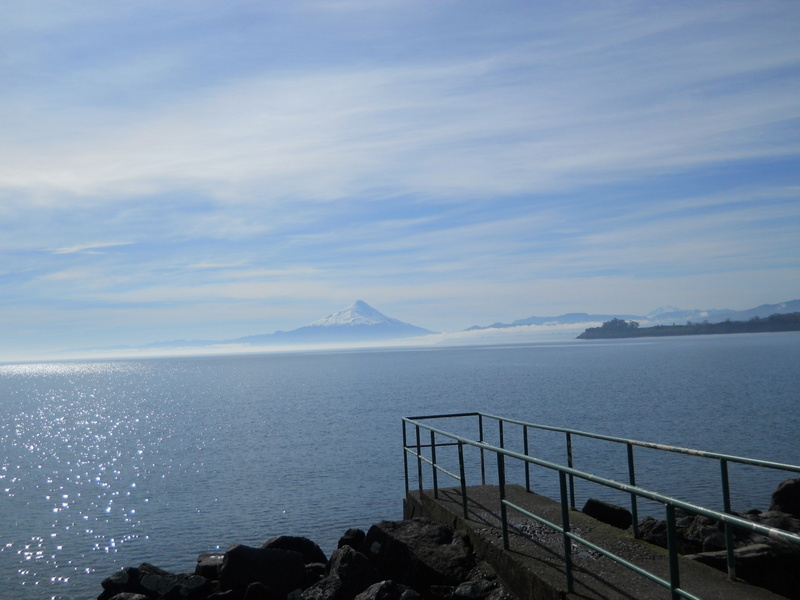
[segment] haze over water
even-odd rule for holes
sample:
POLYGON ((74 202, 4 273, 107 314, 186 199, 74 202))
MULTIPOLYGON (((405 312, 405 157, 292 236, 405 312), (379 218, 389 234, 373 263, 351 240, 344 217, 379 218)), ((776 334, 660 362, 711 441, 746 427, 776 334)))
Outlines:
MULTIPOLYGON (((101 592, 100 581, 121 567, 147 562, 175 571, 192 571, 197 554, 239 543, 259 545, 275 534, 306 535, 319 542, 328 555, 348 526, 366 527, 381 519, 400 519, 403 487, 401 416, 478 410, 528 421, 798 464, 797 444, 800 337, 796 334, 761 334, 439 349, 336 352, 0 365, 0 439, 4 451, 0 468, 0 572, 4 598, 94 598, 101 592)), ((718 464, 700 465, 688 456, 659 461, 641 454, 638 483, 719 509, 718 464)), ((785 475, 731 468, 734 510, 769 507, 769 494, 785 475)), ((597 473, 624 474, 624 457, 576 444, 576 466, 597 473)), ((563 461, 563 440, 545 436, 535 438, 537 456, 563 461)), ((554 488, 546 475, 536 479, 541 492, 550 493, 554 488)), ((578 487, 579 505, 596 490, 578 487)))

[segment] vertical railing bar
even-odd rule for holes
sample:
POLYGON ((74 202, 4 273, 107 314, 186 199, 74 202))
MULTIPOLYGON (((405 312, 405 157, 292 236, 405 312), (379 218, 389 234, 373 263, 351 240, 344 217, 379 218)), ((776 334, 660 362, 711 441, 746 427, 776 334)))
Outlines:
MULTIPOLYGON (((486 486, 485 454, 485 452, 482 447, 480 450, 481 478, 482 485, 486 486)), ((483 415, 481 414, 478 415, 479 427, 479 442, 485 442, 484 438, 483 415)))
POLYGON ((498 419, 499 429, 499 446, 501 449, 505 449, 504 442, 504 423, 502 419, 500 419, 499 421, 498 419))
POLYGON ((503 453, 497 452, 498 472, 498 481, 500 501, 501 524, 503 544, 504 549, 508 550, 510 546, 509 541, 508 525, 507 508, 505 502, 505 463, 504 459, 505 455, 503 453))
MULTIPOLYGON (((631 504, 632 526, 634 538, 639 538, 638 523, 638 499, 635 493, 631 493, 631 504)), ((631 443, 627 443, 628 473, 629 471, 629 482, 631 486, 636 486, 634 455, 633 445, 631 443)))
POLYGON ((409 488, 409 472, 408 463, 407 440, 407 424, 405 420, 402 421, 403 439, 403 447, 404 469, 405 492, 408 496, 409 488))
POLYGON ((432 429, 430 432, 431 452, 431 462, 434 496, 435 500, 439 498, 438 493, 438 475, 436 455, 435 433, 432 429))
MULTIPOLYGON (((573 460, 572 443, 571 434, 567 431, 566 438, 568 465, 571 468, 573 468, 573 460)), ((569 482, 569 487, 570 505, 572 509, 575 509, 575 499, 574 478, 572 474, 569 474, 568 478, 569 482)))
POLYGON ((459 464, 462 501, 463 515, 465 520, 467 519, 468 515, 467 490, 463 448, 463 441, 458 441, 459 464))
POLYGON ((568 593, 574 593, 571 551, 572 543, 569 535, 570 529, 569 508, 567 498, 567 479, 563 471, 559 471, 559 481, 562 515, 562 526, 564 549, 565 568, 567 583, 567 589, 568 593))
MULTIPOLYGON (((523 438, 524 454, 529 457, 529 449, 528 426, 523 424, 523 438)), ((530 475, 530 463, 525 460, 525 483, 527 492, 531 492, 530 475)))
POLYGON ((420 494, 422 493, 423 489, 423 476, 422 469, 421 446, 421 439, 420 426, 416 424, 416 440, 417 462, 418 482, 418 486, 420 494))
MULTIPOLYGON (((736 563, 734 549, 733 528, 729 523, 725 523, 724 528, 726 544, 727 566, 729 580, 736 580, 736 563)), ((723 500, 723 509, 725 513, 732 514, 731 507, 728 468, 728 462, 724 459, 720 460, 723 500)))
POLYGON ((670 587, 672 600, 678 600, 680 596, 677 591, 680 587, 680 577, 678 559, 677 536, 677 531, 675 519, 675 506, 666 503, 667 537, 668 553, 669 559, 670 587))

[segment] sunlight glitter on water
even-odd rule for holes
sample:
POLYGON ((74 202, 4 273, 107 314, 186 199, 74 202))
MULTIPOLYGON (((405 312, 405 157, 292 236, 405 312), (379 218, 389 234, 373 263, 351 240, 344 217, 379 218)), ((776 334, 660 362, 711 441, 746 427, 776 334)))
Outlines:
POLYGON ((80 364, 7 365, 0 367, 2 374, 27 380, 36 388, 38 381, 64 380, 62 387, 41 387, 23 409, 15 413, 13 422, 0 427, 0 440, 9 453, 0 470, 3 493, 21 509, 15 511, 16 530, 34 534, 25 539, 13 539, 0 548, 0 553, 15 553, 22 559, 17 572, 21 585, 68 584, 75 573, 94 572, 90 552, 114 553, 123 545, 138 540, 136 510, 145 499, 136 493, 136 480, 147 468, 144 442, 137 437, 138 418, 133 420, 112 392, 92 386, 81 386, 79 380, 101 375, 131 371, 131 365, 108 363, 80 364), (95 540, 90 549, 76 552, 87 538, 95 540), (72 558, 64 561, 65 548, 72 558), (45 511, 52 515, 49 520, 42 517, 45 511), (46 525, 48 530, 36 529, 46 525))

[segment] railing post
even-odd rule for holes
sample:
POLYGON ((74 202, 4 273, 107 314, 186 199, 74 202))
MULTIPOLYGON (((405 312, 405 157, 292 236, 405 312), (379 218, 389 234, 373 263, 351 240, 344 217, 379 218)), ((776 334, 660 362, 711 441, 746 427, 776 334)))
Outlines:
POLYGON ((409 474, 408 463, 407 440, 407 424, 405 420, 402 421, 403 437, 403 448, 404 470, 405 492, 408 496, 409 488, 409 474))
POLYGON ((418 488, 421 496, 423 489, 423 476, 422 469, 421 446, 421 438, 420 429, 419 425, 416 425, 416 441, 417 463, 418 484, 418 488))
POLYGON ((498 419, 499 429, 499 447, 504 449, 505 448, 504 443, 504 426, 503 421, 501 418, 499 421, 498 419))
MULTIPOLYGON (((481 478, 482 485, 486 485, 485 455, 485 451, 482 447, 480 450, 481 478)), ((479 442, 485 442, 484 438, 483 415, 481 414, 478 415, 479 427, 479 442)))
MULTIPOLYGON (((734 550, 733 526, 726 522, 724 526, 726 545, 727 563, 728 577, 732 580, 736 580, 736 564, 734 550)), ((723 508, 725 513, 732 514, 731 509, 730 494, 727 461, 724 459, 720 460, 723 497, 723 508)))
POLYGON ((434 498, 438 499, 438 475, 436 463, 436 454, 435 433, 432 429, 430 432, 431 452, 431 456, 432 478, 433 482, 434 498))
POLYGON ((563 471, 559 471, 559 479, 561 503, 562 515, 562 526, 564 549, 565 568, 567 583, 567 589, 568 593, 573 593, 573 580, 571 550, 572 543, 569 535, 570 529, 569 508, 567 500, 567 480, 566 475, 563 471))
MULTIPOLYGON (((523 443, 524 455, 529 456, 528 426, 523 424, 523 443)), ((525 460, 525 479, 526 491, 531 492, 530 475, 530 463, 525 460)))
MULTIPOLYGON (((638 510, 637 497, 635 493, 631 493, 631 505, 632 527, 634 538, 639 538, 638 523, 638 510)), ((629 442, 626 444, 627 448, 629 479, 630 486, 636 486, 633 445, 629 442)))
POLYGON ((465 469, 463 447, 463 442, 459 440, 458 443, 459 465, 460 473, 461 487, 462 503, 464 519, 466 520, 468 516, 467 489, 465 475, 465 469))
MULTIPOLYGON (((574 467, 573 463, 572 442, 570 433, 566 431, 566 439, 568 463, 569 469, 574 467)), ((569 474, 569 485, 570 507, 575 510, 575 500, 574 477, 572 474, 569 474)))
POLYGON ((500 452, 497 453, 498 471, 498 478, 500 501, 501 525, 504 549, 509 550, 509 545, 508 523, 507 514, 507 508, 505 504, 505 477, 504 454, 500 452))
POLYGON ((675 507, 670 504, 666 504, 667 536, 669 561, 670 583, 671 596, 672 600, 678 600, 680 597, 677 591, 680 586, 680 577, 678 559, 677 536, 677 531, 675 519, 675 507))

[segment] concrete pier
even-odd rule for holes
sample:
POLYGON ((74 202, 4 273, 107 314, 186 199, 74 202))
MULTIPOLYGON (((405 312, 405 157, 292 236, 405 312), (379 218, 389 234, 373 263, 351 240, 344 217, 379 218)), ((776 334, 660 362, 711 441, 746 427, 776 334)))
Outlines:
MULTIPOLYGON (((498 486, 476 486, 468 488, 468 517, 464 518, 460 488, 440 489, 437 500, 431 490, 409 492, 404 504, 405 518, 425 516, 452 527, 468 535, 478 556, 493 566, 510 591, 521 600, 617 600, 670 600, 670 590, 579 544, 573 543, 572 549, 574 592, 568 594, 563 554, 563 535, 513 510, 508 511, 510 549, 504 550, 500 522, 500 502, 498 486)), ((669 564, 666 550, 633 538, 631 533, 600 522, 577 511, 570 511, 571 530, 599 546, 665 580, 669 580, 669 564)), ((780 600, 784 597, 740 581, 730 581, 725 573, 685 558, 680 558, 680 587, 701 600, 780 600)), ((506 498, 529 512, 556 524, 561 524, 561 505, 549 498, 528 492, 521 486, 509 485, 506 489, 506 498)))

